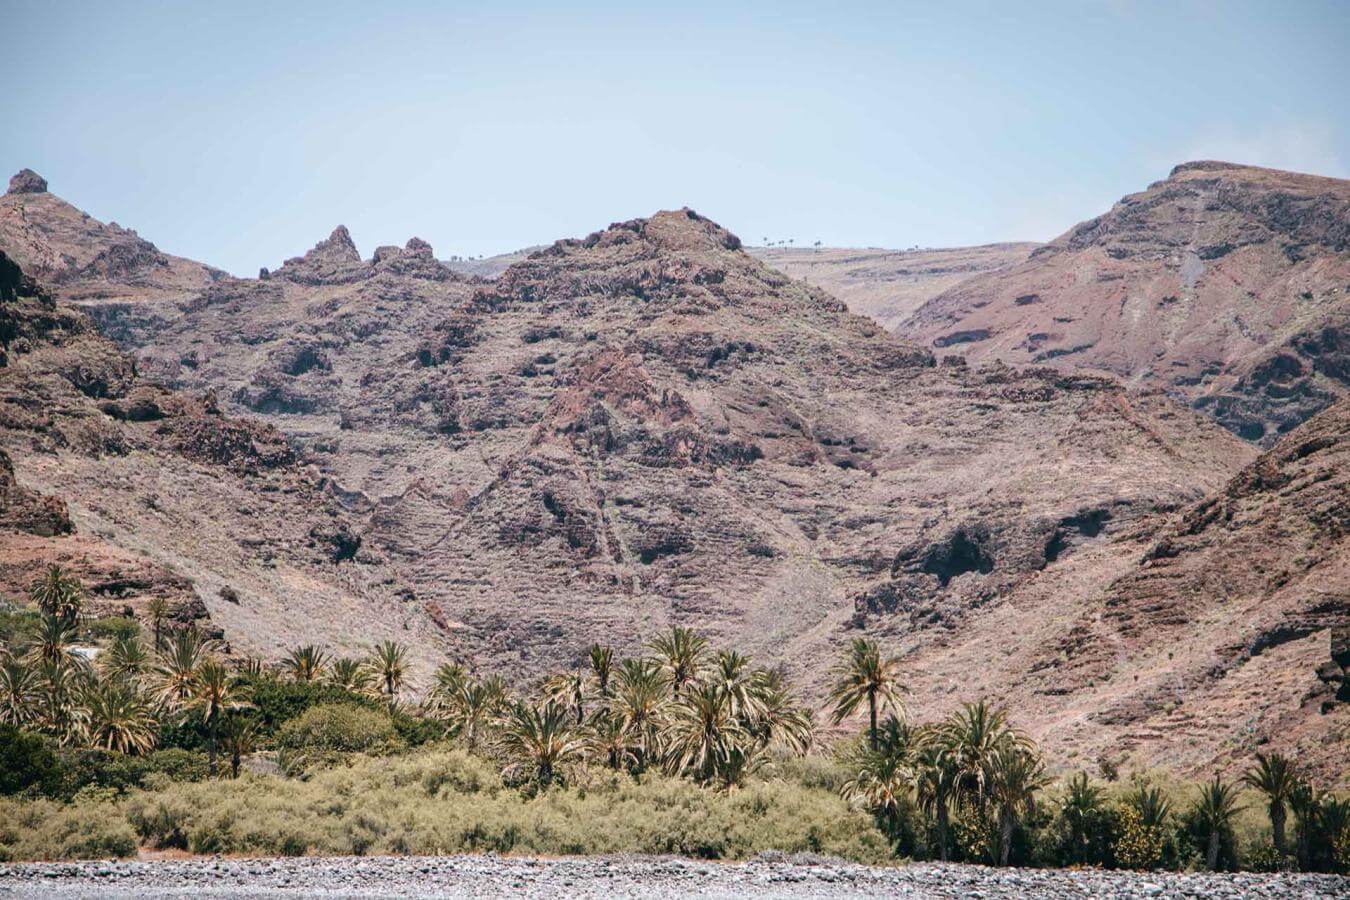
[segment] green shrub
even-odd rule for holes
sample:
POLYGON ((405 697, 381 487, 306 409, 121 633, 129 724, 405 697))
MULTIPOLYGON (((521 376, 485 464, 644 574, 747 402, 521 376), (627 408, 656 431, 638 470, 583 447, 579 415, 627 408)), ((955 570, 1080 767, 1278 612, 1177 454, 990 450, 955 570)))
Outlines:
POLYGON ((331 704, 313 707, 283 726, 277 736, 278 745, 288 749, 347 752, 386 752, 400 748, 404 743, 387 713, 344 704, 331 704))
POLYGON ((28 790, 48 794, 61 790, 62 767, 58 758, 43 737, 19 729, 10 725, 0 724, 0 794, 12 794, 28 790))
POLYGON ((315 707, 342 704, 376 710, 384 708, 382 702, 332 685, 314 682, 298 682, 284 681, 268 676, 260 676, 253 681, 250 698, 253 705, 251 716, 258 724, 258 737, 265 740, 274 736, 284 724, 315 707))
POLYGON ((88 635, 91 639, 110 642, 121 640, 130 640, 138 636, 140 631, 140 626, 135 620, 120 616, 112 616, 98 619, 88 624, 88 635))
POLYGON ((89 859, 133 856, 137 849, 136 833, 115 804, 97 801, 68 805, 49 800, 27 801, 0 801, 0 858, 19 860, 89 859))

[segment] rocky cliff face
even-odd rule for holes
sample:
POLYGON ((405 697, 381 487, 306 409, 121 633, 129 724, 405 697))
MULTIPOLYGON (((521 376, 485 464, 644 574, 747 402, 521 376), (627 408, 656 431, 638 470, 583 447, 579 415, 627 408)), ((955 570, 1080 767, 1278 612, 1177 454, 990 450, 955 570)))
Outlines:
POLYGON ((1267 445, 1350 390, 1350 182, 1215 162, 1179 165, 1168 178, 1122 200, 1105 215, 1079 225, 1008 271, 967 280, 925 304, 897 330, 930 346, 961 353, 974 362, 997 359, 1013 363, 1042 363, 1064 370, 1097 370, 1115 373, 1131 383, 1159 387, 1192 404, 1239 435, 1267 445))
POLYGON ((356 560, 360 532, 327 491, 322 477, 300 466, 284 434, 265 424, 223 416, 213 396, 188 395, 146 380, 77 307, 46 294, 24 275, 13 285, 3 274, 20 270, 0 252, 0 593, 19 597, 45 564, 62 563, 83 579, 94 612, 141 614, 150 596, 165 596, 183 621, 197 620, 245 648, 276 651, 305 632, 335 642, 356 641, 349 624, 359 615, 383 630, 403 630, 398 601, 384 584, 390 577, 374 557, 356 560))

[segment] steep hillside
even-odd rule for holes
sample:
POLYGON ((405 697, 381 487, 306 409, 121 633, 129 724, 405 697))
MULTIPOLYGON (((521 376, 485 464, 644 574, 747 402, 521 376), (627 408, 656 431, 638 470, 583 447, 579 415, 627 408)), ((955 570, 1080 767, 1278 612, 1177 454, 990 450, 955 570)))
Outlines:
POLYGON ((10 179, 7 193, 0 197, 0 248, 30 275, 39 279, 59 298, 80 301, 147 301, 180 299, 207 286, 223 273, 202 264, 164 253, 134 232, 115 223, 102 223, 48 191, 47 181, 27 168, 10 179))
POLYGON ((924 706, 944 703, 953 689, 988 691, 1034 719, 1032 728, 1084 762, 1163 764, 1182 771, 1201 772, 1214 763, 1239 771, 1255 749, 1274 745, 1334 781, 1348 777, 1344 752, 1350 736, 1350 402, 1343 400, 1287 435, 1212 495, 1154 526, 1131 531, 1079 558, 1077 567, 1051 568, 1001 606, 949 638, 915 648, 916 702, 924 706))
POLYGON ((847 304, 850 311, 874 319, 891 330, 927 301, 967 279, 983 273, 1002 271, 1024 261, 1037 244, 1031 243, 1004 243, 970 247, 902 251, 881 249, 752 247, 747 250, 750 255, 791 276, 823 288, 847 304))
POLYGON ((1063 370, 1100 370, 1117 374, 1131 383, 1160 387, 1195 405, 1241 436, 1268 444, 1350 390, 1350 182, 1217 162, 1195 162, 1176 167, 1170 177, 1120 201, 1109 213, 1077 226, 1007 271, 975 277, 931 300, 898 327, 900 332, 946 352, 960 352, 973 362, 997 359, 1012 363, 1044 363, 1063 370))
MULTIPOLYGON (((165 596, 179 621, 205 620, 239 649, 273 653, 298 640, 318 640, 357 649, 380 634, 405 636, 405 621, 387 569, 361 545, 359 532, 331 497, 323 478, 299 464, 285 437, 272 427, 222 416, 213 396, 192 396, 163 388, 139 376, 133 361, 95 331, 89 318, 69 303, 52 299, 0 252, 0 595, 20 597, 45 564, 62 563, 77 573, 89 589, 95 612, 142 614, 150 596, 165 596)), ((435 635, 420 635, 430 645, 435 635)))

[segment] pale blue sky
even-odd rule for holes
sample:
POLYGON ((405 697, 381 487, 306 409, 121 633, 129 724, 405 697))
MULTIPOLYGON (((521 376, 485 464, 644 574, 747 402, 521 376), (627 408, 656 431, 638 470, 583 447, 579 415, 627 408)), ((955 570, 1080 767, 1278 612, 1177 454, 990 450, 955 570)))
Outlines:
POLYGON ((1191 158, 1216 157, 1350 178, 1350 2, 780 3, 497 3, 87 2, 0 0, 0 171, 34 167, 60 195, 96 215, 134 227, 163 248, 247 275, 305 249, 342 222, 364 251, 420 234, 439 254, 489 254, 585 233, 615 221, 688 204, 757 244, 765 236, 836 245, 936 246, 1051 237, 1191 158))

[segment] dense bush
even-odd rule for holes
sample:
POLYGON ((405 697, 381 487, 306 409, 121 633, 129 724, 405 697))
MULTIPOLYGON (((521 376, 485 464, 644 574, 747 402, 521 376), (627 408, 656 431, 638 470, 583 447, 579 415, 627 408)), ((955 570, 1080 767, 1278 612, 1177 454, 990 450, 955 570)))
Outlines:
POLYGON ((99 618, 90 623, 87 629, 88 637, 93 640, 110 642, 118 640, 130 640, 135 638, 139 635, 140 629, 139 625, 135 620, 120 616, 99 618))
POLYGON ((56 755, 41 736, 28 733, 9 725, 0 724, 0 794, 12 794, 28 790, 49 795, 61 789, 62 767, 56 755))
POLYGON ((174 785, 163 790, 134 792, 121 806, 140 838, 151 846, 184 848, 196 852, 287 854, 307 852, 350 854, 391 853, 514 852, 537 854, 672 853, 712 859, 741 859, 765 850, 810 851, 878 863, 893 857, 890 848, 865 815, 851 810, 832 792, 779 781, 755 781, 730 794, 704 790, 681 778, 608 775, 583 786, 551 791, 531 800, 504 786, 495 770, 482 759, 457 750, 436 749, 396 758, 373 759, 317 772, 308 782, 251 774, 234 781, 174 785))
POLYGON ((403 748, 404 743, 388 713, 345 704, 331 704, 314 707, 286 723, 280 730, 277 737, 277 744, 286 749, 346 752, 388 752, 403 748))
POLYGON ((138 846, 137 836, 120 805, 108 802, 92 802, 69 805, 49 800, 26 801, 0 800, 0 860, 41 860, 90 859, 134 856, 138 846))

